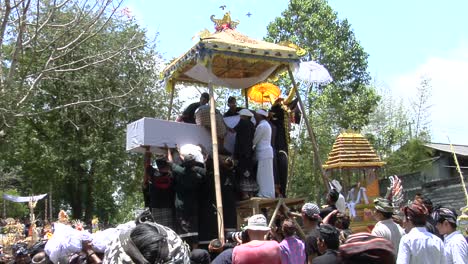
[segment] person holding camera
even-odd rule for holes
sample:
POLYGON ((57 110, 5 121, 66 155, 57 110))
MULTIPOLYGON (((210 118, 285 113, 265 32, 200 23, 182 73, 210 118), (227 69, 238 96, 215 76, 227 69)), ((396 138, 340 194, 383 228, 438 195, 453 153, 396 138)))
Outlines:
POLYGON ((233 248, 232 261, 233 264, 247 264, 254 263, 259 264, 263 263, 274 264, 281 264, 280 245, 275 241, 266 241, 265 237, 271 231, 267 224, 267 220, 265 216, 261 214, 251 216, 248 220, 248 225, 244 229, 247 233, 250 241, 246 243, 242 240, 242 244, 233 248))
MULTIPOLYGON (((261 214, 251 216, 248 220, 248 224, 243 231, 230 234, 232 240, 238 241, 239 244, 233 248, 226 249, 222 252, 213 260, 211 264, 260 264, 264 263, 271 264, 281 264, 281 256, 279 242, 266 240, 266 236, 271 231, 267 224, 267 220, 265 216, 261 214)), ((218 248, 222 248, 221 244, 218 248)))

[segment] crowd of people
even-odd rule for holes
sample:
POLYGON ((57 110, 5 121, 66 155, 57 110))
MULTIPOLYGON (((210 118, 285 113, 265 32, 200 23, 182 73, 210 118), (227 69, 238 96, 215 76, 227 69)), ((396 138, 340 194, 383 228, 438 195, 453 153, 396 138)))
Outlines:
MULTIPOLYGON (((413 264, 434 263, 468 263, 468 241, 457 229, 457 214, 453 209, 437 206, 433 208, 429 199, 418 197, 396 212, 390 200, 383 198, 375 198, 373 215, 378 222, 370 233, 352 233, 349 228, 350 218, 333 208, 336 201, 336 191, 331 190, 328 195, 329 204, 320 208, 316 203, 305 203, 297 214, 292 212, 282 216, 276 225, 270 229, 265 214, 259 214, 249 217, 247 224, 240 232, 228 232, 226 241, 212 240, 206 249, 195 248, 188 244, 189 240, 185 239, 170 228, 159 223, 150 211, 145 211, 131 222, 91 234, 84 227, 72 229, 72 223, 59 221, 53 224, 52 234, 43 236, 42 240, 31 246, 19 243, 13 247, 14 256, 9 262, 2 258, 1 263, 160 263, 229 264, 264 263, 268 264, 375 263, 409 263, 413 264), (297 226, 295 219, 302 223, 302 227, 297 226), (298 228, 304 231, 305 235, 303 238, 298 228)), ((0 246, 0 256, 5 257, 0 246)))
MULTIPOLYGON (((238 181, 238 187, 241 201, 254 196, 267 198, 284 197, 286 192, 286 188, 288 169, 288 150, 290 122, 298 122, 299 115, 296 110, 296 102, 281 98, 277 99, 268 111, 261 109, 254 111, 237 106, 236 97, 229 97, 227 103, 228 109, 221 117, 228 117, 239 116, 239 122, 233 127, 228 127, 221 121, 217 126, 225 126, 218 135, 222 143, 226 133, 236 133, 234 148, 231 154, 223 148, 223 144, 220 144, 220 153, 230 155, 235 161, 234 168, 238 181)), ((209 102, 209 94, 202 93, 199 101, 191 104, 185 109, 177 120, 181 122, 210 126, 203 123, 203 115, 208 116, 210 110, 207 106, 209 102)), ((221 116, 218 110, 217 115, 221 116)))
MULTIPOLYGON (((228 231, 234 231, 237 226, 236 209, 236 202, 254 197, 272 198, 285 196, 288 160, 287 156, 288 136, 289 110, 283 105, 282 100, 277 101, 268 112, 262 109, 254 111, 238 107, 234 97, 229 97, 228 102, 228 109, 223 117, 230 117, 239 116, 234 127, 228 127, 222 120, 217 126, 223 126, 224 133, 235 133, 235 141, 232 154, 220 147, 221 160, 220 169, 223 204, 224 225, 228 231)), ((197 248, 199 244, 208 244, 212 237, 217 237, 215 197, 212 158, 201 145, 188 144, 174 148, 167 148, 167 154, 158 156, 153 163, 147 163, 146 172, 143 187, 146 207, 151 208, 153 215, 157 222, 173 229, 190 244, 192 248, 197 248)), ((202 93, 199 101, 191 104, 186 108, 178 119, 179 122, 191 123, 205 126, 206 115, 209 114, 209 97, 208 93, 202 93)), ((152 159, 151 153, 147 153, 149 159, 152 159)))
MULTIPOLYGON (((220 163, 221 189, 223 201, 223 220, 225 228, 225 241, 218 240, 217 218, 218 211, 215 204, 214 172, 212 158, 202 146, 190 144, 173 148, 164 147, 166 153, 155 158, 153 164, 151 152, 145 154, 145 176, 142 188, 146 210, 133 221, 100 231, 93 229, 87 230, 84 226, 60 217, 58 221, 42 229, 39 241, 18 242, 11 249, 11 257, 0 247, 0 263, 125 263, 148 264, 152 263, 237 264, 264 263, 268 264, 377 263, 419 264, 426 263, 468 263, 468 241, 457 229, 457 213, 450 208, 433 205, 429 198, 418 195, 410 202, 398 208, 392 199, 381 197, 374 200, 373 216, 377 222, 369 233, 353 233, 349 226, 356 214, 355 207, 362 197, 368 203, 364 188, 358 184, 347 195, 352 196, 346 204, 337 182, 333 181, 324 206, 312 202, 306 203, 295 212, 280 212, 272 227, 268 224, 269 212, 265 210, 248 218, 247 223, 241 230, 237 230, 236 202, 253 197, 275 198, 285 196, 287 176, 290 111, 283 100, 277 100, 268 112, 262 109, 255 111, 238 107, 233 96, 228 99, 229 108, 223 117, 239 116, 239 120, 235 126, 226 129, 227 133, 236 133, 234 148, 231 154, 221 149, 222 158, 220 163), (346 205, 350 215, 346 213, 346 205)), ((204 125, 197 114, 207 110, 210 95, 203 93, 199 101, 188 106, 178 120, 182 122, 204 125)), ((31 236, 31 231, 24 227, 18 232, 26 237, 31 236)))

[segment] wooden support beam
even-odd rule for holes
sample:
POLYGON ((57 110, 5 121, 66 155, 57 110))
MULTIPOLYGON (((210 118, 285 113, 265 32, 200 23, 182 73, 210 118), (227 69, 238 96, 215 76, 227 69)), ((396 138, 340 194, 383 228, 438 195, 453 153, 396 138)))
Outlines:
MULTIPOLYGON (((224 234, 223 211, 220 175, 218 145, 217 128, 216 123, 215 104, 213 88, 211 81, 208 85, 210 97, 210 121, 211 127, 212 147, 212 151, 214 174, 215 185, 216 203, 217 212, 218 234, 218 238, 220 241, 224 241, 224 234)), ((211 63, 208 67, 211 72, 211 63)))
POLYGON ((309 122, 306 110, 300 96, 299 90, 295 81, 292 71, 290 67, 288 67, 288 71, 290 79, 294 87, 296 92, 296 96, 298 99, 299 106, 302 113, 302 118, 304 118, 304 121, 306 125, 311 142, 313 147, 314 157, 315 162, 321 173, 322 178, 324 186, 328 189, 326 190, 330 190, 330 187, 328 183, 328 178, 322 166, 321 157, 320 159, 318 144, 312 127, 309 122))

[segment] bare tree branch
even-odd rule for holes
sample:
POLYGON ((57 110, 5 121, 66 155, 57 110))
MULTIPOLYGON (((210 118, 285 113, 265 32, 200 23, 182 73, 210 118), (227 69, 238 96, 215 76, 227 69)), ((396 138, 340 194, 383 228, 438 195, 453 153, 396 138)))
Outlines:
POLYGON ((30 5, 31 1, 32 0, 27 0, 28 1, 25 5, 23 1, 23 8, 22 13, 19 20, 19 31, 17 36, 16 45, 11 61, 11 64, 9 70, 8 76, 5 83, 8 85, 11 81, 16 71, 16 65, 18 60, 18 56, 20 52, 23 48, 23 43, 22 43, 24 31, 25 31, 26 23, 26 15, 30 5))
MULTIPOLYGON (((9 18, 11 11, 11 7, 10 0, 5 0, 5 10, 3 16, 3 17, 0 28, 0 62, 3 62, 3 44, 5 33, 6 28, 9 18)), ((3 93, 4 89, 3 82, 3 78, 0 78, 0 84, 1 90, 3 93)), ((0 67, 0 76, 3 76, 3 67, 0 67)))
POLYGON ((131 89, 123 94, 115 96, 111 96, 98 99, 94 100, 83 100, 75 102, 62 105, 48 109, 44 111, 33 113, 18 113, 14 114, 15 117, 19 117, 34 116, 51 112, 57 110, 66 108, 72 106, 80 105, 84 104, 97 103, 111 100, 125 97, 131 93, 135 88, 131 85, 130 84, 131 89))

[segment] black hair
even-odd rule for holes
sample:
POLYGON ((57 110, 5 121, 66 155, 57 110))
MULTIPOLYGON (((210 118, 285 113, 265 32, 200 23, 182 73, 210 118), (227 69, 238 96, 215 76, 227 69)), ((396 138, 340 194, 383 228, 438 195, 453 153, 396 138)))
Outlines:
POLYGON ((171 167, 170 166, 168 162, 165 158, 158 158, 160 159, 156 159, 156 162, 158 169, 167 168, 171 167))
POLYGON ((142 255, 149 263, 155 263, 161 261, 161 260, 166 261, 169 256, 169 252, 168 243, 166 239, 166 235, 161 233, 157 227, 149 223, 138 224, 131 232, 129 236, 142 255))
POLYGON ((338 201, 339 196, 339 192, 335 189, 331 189, 328 194, 328 196, 331 202, 336 203, 337 199, 338 201))
POLYGON ((201 249, 195 249, 191 251, 190 259, 191 263, 192 264, 210 264, 211 261, 209 252, 207 250, 201 249))
POLYGON ((427 217, 425 216, 421 217, 406 217, 408 218, 410 222, 412 222, 414 226, 419 227, 421 227, 425 226, 427 221, 427 217))
POLYGON ((209 100, 210 97, 208 93, 205 92, 201 94, 201 98, 202 97, 206 99, 209 100))
POLYGON ((339 220, 342 226, 342 229, 349 229, 350 223, 350 217, 346 215, 340 215, 342 216, 338 216, 338 222, 339 220))
POLYGON ((452 229, 456 229, 457 228, 457 224, 452 222, 449 222, 449 223, 452 228, 452 229))
POLYGON ((391 219, 393 215, 394 214, 390 212, 386 212, 378 211, 383 215, 384 219, 391 219))
POLYGON ((428 198, 427 197, 423 197, 422 200, 422 201, 425 206, 430 205, 428 206, 433 206, 433 205, 432 201, 428 198))
POLYGON ((283 221, 282 230, 285 237, 289 237, 294 235, 296 231, 296 229, 291 220, 287 219, 283 221))
POLYGON ((326 224, 320 226, 319 230, 320 234, 320 238, 324 241, 328 249, 338 250, 340 242, 339 241, 339 233, 337 229, 333 226, 326 224))
POLYGON ((227 101, 229 103, 234 103, 236 100, 236 98, 232 96, 230 96, 227 101))

